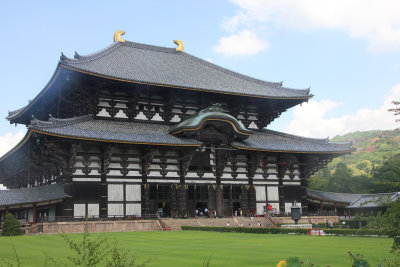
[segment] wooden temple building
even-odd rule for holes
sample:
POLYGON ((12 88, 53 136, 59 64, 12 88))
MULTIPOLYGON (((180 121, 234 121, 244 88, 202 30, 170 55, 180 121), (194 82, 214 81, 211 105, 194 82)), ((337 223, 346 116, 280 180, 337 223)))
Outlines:
POLYGON ((281 83, 258 80, 226 69, 183 52, 183 43, 177 40, 178 48, 167 48, 124 41, 118 34, 113 44, 101 51, 87 56, 76 54, 72 59, 62 54, 54 74, 43 90, 23 108, 10 112, 7 118, 11 123, 27 125, 27 133, 21 142, 0 158, 0 182, 12 190, 0 191, 0 220, 8 212, 21 215, 33 222, 44 216, 50 219, 57 217, 71 218, 78 217, 144 217, 156 214, 175 217, 192 217, 197 208, 216 211, 217 216, 230 216, 239 209, 242 215, 263 214, 267 202, 278 212, 290 211, 293 201, 301 204, 303 212, 307 212, 307 177, 333 158, 353 151, 350 143, 333 143, 326 139, 307 138, 269 130, 265 128, 284 111, 307 101, 312 97, 309 91, 286 88, 281 83))

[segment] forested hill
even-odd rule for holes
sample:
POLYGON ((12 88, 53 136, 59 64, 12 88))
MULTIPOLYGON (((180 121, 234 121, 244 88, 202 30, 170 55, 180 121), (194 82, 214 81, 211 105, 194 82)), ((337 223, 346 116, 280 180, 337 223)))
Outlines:
MULTIPOLYGON (((400 128, 393 130, 379 130, 350 133, 342 136, 337 136, 332 139, 333 142, 346 142, 351 141, 356 151, 348 155, 336 158, 324 169, 315 174, 310 180, 309 188, 314 189, 327 191, 357 193, 381 192, 387 190, 394 192, 397 185, 400 185, 400 162, 399 158, 400 150, 400 128), (391 189, 389 185, 383 186, 387 179, 391 180, 391 186, 395 186, 391 189)), ((397 190, 400 191, 400 186, 397 190)))

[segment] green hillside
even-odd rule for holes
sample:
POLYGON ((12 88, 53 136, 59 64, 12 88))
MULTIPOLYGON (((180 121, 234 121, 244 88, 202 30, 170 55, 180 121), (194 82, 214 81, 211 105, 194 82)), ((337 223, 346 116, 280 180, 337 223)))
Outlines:
POLYGON ((337 136, 332 139, 333 142, 346 142, 351 141, 356 151, 351 154, 340 157, 335 159, 327 166, 330 171, 333 171, 339 162, 345 163, 353 173, 353 175, 364 175, 371 176, 371 172, 373 168, 377 168, 381 166, 383 162, 392 157, 396 154, 400 153, 400 128, 393 130, 387 130, 383 131, 379 130, 350 133, 342 136, 337 136))
MULTIPOLYGON (((400 175, 396 172, 400 165, 396 155, 400 154, 400 128, 393 130, 381 130, 358 132, 351 133, 341 136, 336 136, 331 140, 335 142, 352 142, 355 152, 341 157, 336 158, 323 169, 310 178, 309 188, 313 189, 338 192, 359 193, 370 193, 390 189, 390 186, 382 187, 380 185, 382 177, 387 177, 391 176, 390 180, 395 183, 400 183, 400 175)), ((396 184, 393 184, 394 188, 396 188, 396 184)))

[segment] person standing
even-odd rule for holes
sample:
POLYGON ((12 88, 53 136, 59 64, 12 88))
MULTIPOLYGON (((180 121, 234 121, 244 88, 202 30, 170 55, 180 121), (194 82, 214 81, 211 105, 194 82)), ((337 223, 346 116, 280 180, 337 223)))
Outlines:
POLYGON ((208 210, 207 206, 204 210, 205 215, 208 219, 209 217, 208 210))
POLYGON ((230 226, 229 221, 228 221, 226 225, 228 228, 230 226))

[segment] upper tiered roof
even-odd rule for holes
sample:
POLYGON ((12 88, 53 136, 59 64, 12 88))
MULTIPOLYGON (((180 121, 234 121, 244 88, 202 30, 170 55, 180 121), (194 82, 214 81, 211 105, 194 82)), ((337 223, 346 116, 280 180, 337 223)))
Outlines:
POLYGON ((296 99, 310 99, 309 89, 303 90, 290 89, 282 86, 282 82, 269 82, 249 77, 226 69, 181 51, 176 51, 176 49, 142 44, 127 41, 125 42, 115 42, 110 46, 99 52, 88 56, 83 56, 76 54, 74 60, 61 55, 60 64, 65 67, 77 71, 109 78, 127 81, 161 86, 230 94, 254 96, 269 98, 296 99))
POLYGON ((282 82, 269 82, 249 77, 216 65, 176 49, 142 44, 127 41, 123 42, 119 41, 96 53, 87 56, 83 56, 76 53, 73 59, 68 58, 62 54, 57 68, 52 78, 42 91, 31 101, 25 107, 9 112, 7 119, 14 123, 27 123, 31 114, 36 114, 29 109, 39 102, 38 100, 53 90, 59 90, 61 76, 67 72, 73 72, 85 75, 112 80, 158 87, 162 90, 168 90, 168 88, 215 93, 216 94, 245 96, 262 99, 268 99, 284 103, 282 109, 286 109, 303 102, 308 101, 312 96, 309 89, 298 90, 282 86, 282 82))

